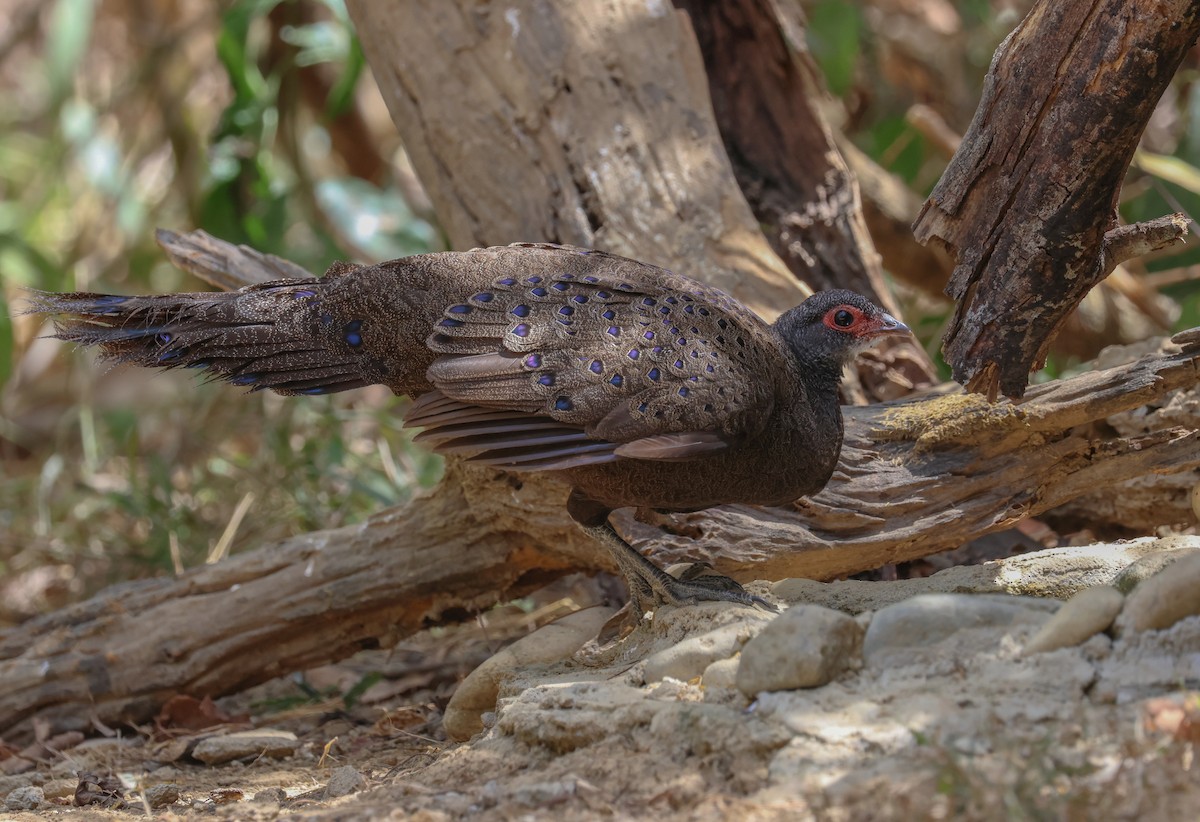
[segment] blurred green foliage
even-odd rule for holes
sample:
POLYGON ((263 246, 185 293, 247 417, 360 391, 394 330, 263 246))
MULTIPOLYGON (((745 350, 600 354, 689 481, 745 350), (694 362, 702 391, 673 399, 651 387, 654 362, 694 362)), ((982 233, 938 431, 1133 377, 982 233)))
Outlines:
POLYGON ((438 229, 408 206, 386 160, 391 123, 380 119, 381 169, 371 181, 353 175, 329 139, 340 118, 359 117, 372 82, 341 0, 301 3, 243 0, 219 5, 185 1, 160 20, 141 20, 130 10, 86 0, 57 0, 44 10, 31 6, 24 21, 31 35, 0 67, 0 89, 10 104, 0 107, 0 524, 0 579, 50 563, 63 563, 73 576, 70 596, 82 596, 105 582, 202 563, 247 493, 256 497, 234 547, 355 521, 436 482, 442 464, 398 430, 399 400, 378 390, 297 401, 235 391, 174 372, 143 378, 95 367, 92 354, 36 344, 38 329, 20 315, 20 288, 138 292, 205 288, 171 266, 153 243, 154 227, 195 228, 286 257, 317 273, 335 259, 382 260, 438 248, 438 229), (321 101, 296 89, 315 78, 329 81, 321 101), (304 68, 325 73, 301 78, 304 68))

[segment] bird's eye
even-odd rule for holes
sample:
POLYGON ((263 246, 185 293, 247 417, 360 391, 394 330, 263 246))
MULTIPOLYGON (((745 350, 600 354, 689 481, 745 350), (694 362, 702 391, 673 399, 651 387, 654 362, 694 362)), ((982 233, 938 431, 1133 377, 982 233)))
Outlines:
POLYGON ((852 325, 854 321, 854 317, 852 313, 845 309, 839 309, 834 315, 833 320, 835 325, 842 328, 846 328, 852 325))

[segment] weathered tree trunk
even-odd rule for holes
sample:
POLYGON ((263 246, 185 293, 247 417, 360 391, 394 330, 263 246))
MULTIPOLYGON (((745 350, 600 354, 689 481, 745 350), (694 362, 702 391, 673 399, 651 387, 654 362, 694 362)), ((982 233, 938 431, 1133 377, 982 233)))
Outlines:
MULTIPOLYGON (((704 58, 714 113, 739 184, 773 249, 799 279, 813 289, 846 288, 868 295, 892 313, 900 313, 884 281, 883 272, 865 220, 857 182, 839 151, 821 108, 831 105, 820 72, 807 50, 802 12, 795 0, 749 0, 737 3, 715 3, 704 0, 675 0, 689 16, 704 58)), ((912 339, 895 337, 864 356, 857 369, 869 396, 878 399, 896 398, 935 381, 935 371, 925 351, 912 339)))
MULTIPOLYGON (((1015 398, 1024 394, 1030 371, 1043 367, 1049 341, 1086 294, 1129 255, 1124 228, 1118 228, 1116 210, 1121 183, 1150 114, 1200 30, 1200 5, 1192 0, 1168 0, 1154 4, 1118 0, 1040 0, 996 52, 975 117, 959 149, 914 226, 919 241, 936 240, 957 255, 957 265, 947 292, 959 303, 943 347, 957 380, 994 398, 998 391, 1015 398)), ((1153 227, 1152 245, 1160 247, 1183 236, 1187 225, 1180 219, 1153 227)))

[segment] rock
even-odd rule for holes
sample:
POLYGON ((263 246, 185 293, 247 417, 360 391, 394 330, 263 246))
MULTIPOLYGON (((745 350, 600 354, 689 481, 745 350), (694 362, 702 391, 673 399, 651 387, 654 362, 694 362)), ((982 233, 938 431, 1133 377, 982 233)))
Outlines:
POLYGON ((1166 550, 1144 555, 1130 564, 1117 575, 1112 584, 1123 594, 1128 595, 1142 582, 1154 576, 1177 561, 1183 558, 1200 554, 1200 549, 1188 547, 1166 550))
POLYGON ((728 659, 737 653, 747 641, 760 632, 765 623, 735 623, 692 637, 652 655, 645 661, 644 680, 648 683, 660 681, 667 676, 685 682, 702 675, 708 667, 716 661, 728 659))
POLYGON ((361 791, 367 784, 365 779, 353 766, 343 766, 333 772, 325 788, 325 798, 332 798, 346 796, 361 791))
POLYGON ((255 803, 283 803, 287 798, 287 794, 285 790, 279 787, 274 787, 261 790, 254 794, 251 800, 255 803))
POLYGON ((736 656, 726 659, 720 659, 707 666, 702 675, 701 684, 706 688, 724 688, 731 689, 736 688, 736 677, 740 661, 736 656))
POLYGON ((482 714, 495 709, 501 680, 516 668, 541 663, 556 662, 570 656, 594 636, 616 610, 611 608, 593 607, 570 614, 531 633, 489 658, 466 677, 453 694, 443 714, 443 726, 450 740, 463 741, 483 730, 482 714))
POLYGON ((5 800, 5 809, 10 810, 36 810, 45 800, 45 795, 42 787, 32 786, 22 786, 14 789, 8 794, 5 800))
POLYGON ((862 642, 862 629, 854 619, 840 612, 814 605, 800 605, 790 608, 771 622, 756 636, 747 642, 742 651, 736 677, 736 685, 744 694, 752 697, 760 692, 819 687, 831 681, 857 657, 862 642))
POLYGON ((174 784, 159 784, 148 788, 145 792, 146 799, 152 809, 157 809, 173 804, 179 800, 180 794, 178 786, 174 784))
POLYGON ((1117 634, 1164 629, 1189 616, 1200 614, 1200 552, 1179 559, 1166 568, 1138 585, 1126 599, 1124 607, 1116 622, 1117 634))
POLYGON ((864 639, 863 652, 868 664, 881 661, 880 653, 897 649, 935 645, 962 629, 1039 623, 1047 620, 1050 613, 1060 607, 1060 603, 1036 598, 989 594, 961 594, 939 593, 921 595, 886 607, 875 613, 864 639))
POLYGON ((1109 586, 1098 586, 1079 593, 1066 602, 1027 643, 1022 652, 1024 656, 1082 644, 1096 634, 1108 629, 1122 608, 1124 597, 1116 588, 1109 586))
POLYGON ((208 737, 197 743, 191 754, 195 759, 210 765, 220 764, 244 758, 265 756, 272 758, 284 758, 294 754, 300 743, 295 734, 286 731, 269 729, 259 730, 238 732, 225 735, 208 737))
POLYGON ((77 779, 55 779, 47 781, 42 787, 46 798, 49 799, 73 798, 79 780, 77 779))

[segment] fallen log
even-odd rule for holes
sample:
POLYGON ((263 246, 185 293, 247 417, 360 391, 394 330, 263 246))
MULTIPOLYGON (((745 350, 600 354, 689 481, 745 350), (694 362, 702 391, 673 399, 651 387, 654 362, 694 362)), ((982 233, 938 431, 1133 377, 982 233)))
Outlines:
MULTIPOLYGON (((362 648, 384 646, 432 624, 467 617, 475 610, 524 593, 568 572, 611 570, 607 556, 575 529, 564 512, 565 489, 546 478, 519 478, 453 462, 439 487, 409 504, 381 512, 359 525, 294 537, 171 578, 116 585, 90 600, 42 617, 0 635, 0 731, 11 742, 30 737, 34 721, 61 730, 146 721, 174 694, 221 696, 295 670, 345 657, 362 648)), ((721 507, 699 514, 666 517, 651 525, 620 515, 618 527, 658 563, 700 559, 743 581, 789 577, 831 578, 934 553, 1012 525, 1103 486, 1146 474, 1192 471, 1200 467, 1200 432, 1176 428, 1140 435, 1106 437, 1094 422, 1200 383, 1200 330, 1177 335, 1178 344, 1129 364, 1035 387, 1022 403, 990 405, 981 398, 951 393, 847 410, 847 436, 841 467, 823 493, 788 508, 721 507)))

